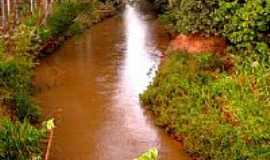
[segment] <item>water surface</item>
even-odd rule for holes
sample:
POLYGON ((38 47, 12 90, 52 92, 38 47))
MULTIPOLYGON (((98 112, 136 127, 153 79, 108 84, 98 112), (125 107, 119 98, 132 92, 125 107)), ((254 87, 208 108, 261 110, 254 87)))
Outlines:
POLYGON ((63 47, 50 56, 42 60, 40 66, 37 68, 35 78, 36 88, 40 91, 35 95, 47 117, 55 117, 57 124, 50 157, 51 160, 131 160, 141 153, 152 147, 157 147, 161 155, 161 160, 184 160, 188 159, 186 155, 183 151, 181 145, 168 136, 161 130, 154 126, 151 116, 140 106, 138 95, 144 90, 150 82, 158 65, 160 60, 159 56, 166 47, 168 42, 168 37, 151 12, 147 3, 139 5, 127 5, 123 13, 98 24, 82 35, 72 39, 65 43, 63 47))

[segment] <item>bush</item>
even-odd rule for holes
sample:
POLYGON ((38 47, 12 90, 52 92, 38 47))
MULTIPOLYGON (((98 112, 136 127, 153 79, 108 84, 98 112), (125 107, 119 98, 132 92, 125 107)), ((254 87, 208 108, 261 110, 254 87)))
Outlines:
POLYGON ((161 19, 164 23, 169 25, 174 31, 184 33, 200 33, 213 34, 217 32, 213 17, 214 11, 218 8, 218 4, 219 0, 177 0, 177 1, 174 8, 168 11, 162 16, 161 15, 161 19))
POLYGON ((16 92, 14 97, 13 98, 13 102, 14 100, 16 110, 16 114, 20 121, 24 121, 26 119, 30 121, 31 122, 37 122, 39 119, 41 115, 41 113, 38 106, 32 99, 28 92, 24 92, 23 90, 21 91, 16 92))
MULTIPOLYGON (((269 43, 266 37, 269 32, 270 18, 270 1, 264 0, 258 0, 236 1, 228 2, 224 1, 220 1, 219 7, 216 11, 215 20, 219 25, 220 31, 223 35, 225 37, 235 46, 238 51, 240 50, 242 54, 246 52, 250 53, 254 53, 254 48, 264 48, 269 51, 268 47, 269 43)), ((265 57, 266 56, 270 56, 262 50, 258 49, 260 50, 256 50, 259 54, 265 57)))
POLYGON ((32 126, 26 121, 22 122, 24 123, 16 122, 14 123, 7 119, 5 119, 1 121, 0 128, 0 159, 11 160, 22 160, 41 159, 42 152, 41 149, 41 143, 43 138, 44 138, 46 131, 45 133, 43 129, 38 129, 32 126))
POLYGON ((244 0, 246 1, 238 0, 177 0, 174 8, 170 9, 161 16, 161 21, 165 23, 170 28, 175 32, 187 34, 190 33, 198 33, 206 35, 223 35, 231 44, 230 48, 233 53, 250 54, 256 53, 269 63, 269 47, 270 43, 269 39, 270 13, 270 2, 266 0, 244 0))
POLYGON ((22 24, 18 26, 15 31, 12 35, 12 42, 15 47, 15 49, 11 52, 17 56, 29 55, 29 51, 33 50, 32 49, 32 40, 35 34, 35 29, 34 27, 30 27, 26 25, 22 24))
POLYGON ((24 57, 17 57, 13 59, 9 60, 4 60, 0 61, 0 87, 5 88, 10 91, 12 95, 9 100, 15 105, 16 113, 19 119, 22 121, 26 118, 29 118, 30 121, 35 121, 39 118, 40 113, 37 106, 35 105, 31 99, 31 90, 32 68, 33 66, 31 58, 26 57, 22 56, 24 57))
POLYGON ((32 69, 33 65, 31 60, 25 57, 18 57, 8 60, 1 60, 0 63, 0 74, 1 82, 0 80, 1 86, 5 86, 13 90, 13 91, 22 90, 29 90, 30 84, 31 86, 32 69))
POLYGON ((155 9, 161 12, 164 12, 168 10, 169 6, 168 0, 150 0, 154 5, 155 9))
POLYGON ((225 159, 235 159, 266 160, 270 158, 270 136, 269 132, 270 128, 269 103, 270 83, 269 69, 259 63, 254 63, 253 60, 242 62, 242 58, 238 57, 233 58, 236 63, 235 70, 228 72, 226 68, 227 63, 226 58, 221 58, 211 54, 201 55, 173 54, 162 64, 158 73, 154 81, 140 97, 143 104, 151 109, 157 118, 156 121, 159 126, 165 127, 167 131, 171 132, 183 138, 185 146, 190 153, 208 159, 216 160, 225 159))
POLYGON ((53 36, 58 36, 63 33, 68 29, 71 24, 73 24, 73 20, 84 10, 84 6, 83 3, 67 1, 65 1, 60 3, 55 6, 51 15, 51 16, 48 17, 48 27, 53 36))

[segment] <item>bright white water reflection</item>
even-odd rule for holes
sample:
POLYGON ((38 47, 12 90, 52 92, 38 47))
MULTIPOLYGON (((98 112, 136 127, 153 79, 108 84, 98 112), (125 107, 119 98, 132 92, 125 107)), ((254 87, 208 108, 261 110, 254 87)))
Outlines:
POLYGON ((123 77, 127 78, 125 81, 126 85, 130 87, 132 93, 138 94, 144 90, 151 80, 154 72, 157 67, 159 63, 159 57, 155 56, 153 51, 156 51, 153 40, 152 40, 150 31, 144 19, 137 10, 137 8, 127 4, 125 13, 126 37, 126 57, 124 73, 126 75, 123 77))

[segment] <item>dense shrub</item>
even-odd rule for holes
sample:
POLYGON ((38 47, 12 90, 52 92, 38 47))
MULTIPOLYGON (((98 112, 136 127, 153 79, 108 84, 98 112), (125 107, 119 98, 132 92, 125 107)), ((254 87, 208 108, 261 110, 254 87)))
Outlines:
POLYGON ((15 92, 15 95, 12 100, 13 100, 15 104, 16 114, 16 115, 20 121, 27 119, 31 122, 38 122, 41 115, 41 113, 39 107, 32 99, 31 95, 29 95, 29 92, 26 92, 23 90, 15 92))
POLYGON ((24 57, 17 57, 13 59, 9 60, 4 60, 0 61, 0 87, 5 88, 11 92, 11 97, 10 95, 9 100, 15 105, 16 113, 19 119, 22 121, 26 118, 27 118, 32 121, 36 121, 37 120, 39 116, 39 112, 38 108, 33 102, 31 99, 31 89, 32 69, 33 65, 31 59, 23 56, 24 57))
POLYGON ((27 90, 29 90, 29 86, 31 85, 31 81, 32 71, 31 72, 32 66, 32 62, 27 60, 27 58, 22 57, 20 58, 16 58, 9 60, 4 60, 0 61, 0 69, 1 85, 5 86, 14 90, 14 91, 22 89, 27 90))
POLYGON ((81 3, 69 1, 64 1, 55 6, 54 10, 53 8, 53 12, 50 17, 49 15, 48 22, 48 27, 53 36, 56 36, 65 32, 69 27, 69 26, 73 24, 73 20, 85 9, 84 3, 81 3))
POLYGON ((148 0, 151 1, 154 5, 155 9, 156 9, 161 12, 165 12, 169 7, 169 3, 168 0, 148 0))
POLYGON ((11 160, 25 160, 38 159, 42 159, 41 143, 46 133, 44 129, 38 129, 32 126, 27 121, 21 122, 23 123, 17 122, 14 123, 7 119, 3 119, 5 120, 1 120, 0 129, 0 159, 11 160))
POLYGON ((270 124, 269 105, 270 82, 269 69, 259 63, 254 63, 252 60, 239 63, 243 59, 235 56, 234 60, 236 64, 234 71, 227 71, 226 68, 228 57, 222 58, 210 54, 202 55, 173 54, 160 66, 160 70, 153 82, 144 93, 140 96, 143 104, 151 109, 157 118, 156 121, 158 125, 166 128, 166 130, 182 137, 186 148, 192 154, 203 157, 205 159, 219 160, 224 159, 239 159, 262 160, 270 159, 270 137, 269 128, 270 124))
POLYGON ((174 8, 167 11, 162 17, 161 15, 161 20, 166 24, 170 26, 174 31, 184 33, 199 33, 197 32, 211 34, 216 33, 216 29, 213 17, 214 11, 218 8, 218 4, 219 0, 177 0, 174 8))
POLYGON ((259 54, 264 56, 268 56, 268 52, 267 54, 269 42, 267 39, 267 36, 269 32, 270 18, 270 1, 264 0, 257 0, 237 1, 227 2, 223 0, 219 3, 219 8, 216 12, 215 16, 215 20, 219 25, 219 29, 222 34, 239 50, 243 52, 247 52, 251 53, 255 49, 259 54))

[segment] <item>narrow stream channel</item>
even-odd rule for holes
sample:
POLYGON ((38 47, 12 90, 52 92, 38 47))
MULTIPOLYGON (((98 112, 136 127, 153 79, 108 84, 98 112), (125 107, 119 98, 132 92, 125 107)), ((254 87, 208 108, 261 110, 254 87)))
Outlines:
POLYGON ((43 59, 36 71, 35 80, 35 84, 38 91, 35 96, 42 107, 47 117, 55 117, 57 125, 50 155, 50 160, 132 160, 141 153, 152 147, 157 147, 160 152, 160 160, 187 160, 187 156, 183 151, 180 145, 155 126, 151 117, 139 104, 138 94, 142 92, 150 82, 158 65, 160 60, 158 55, 166 48, 168 41, 168 36, 159 24, 151 11, 148 3, 143 2, 139 4, 127 5, 123 13, 96 25, 85 33, 68 41, 57 51, 53 54, 43 59))

